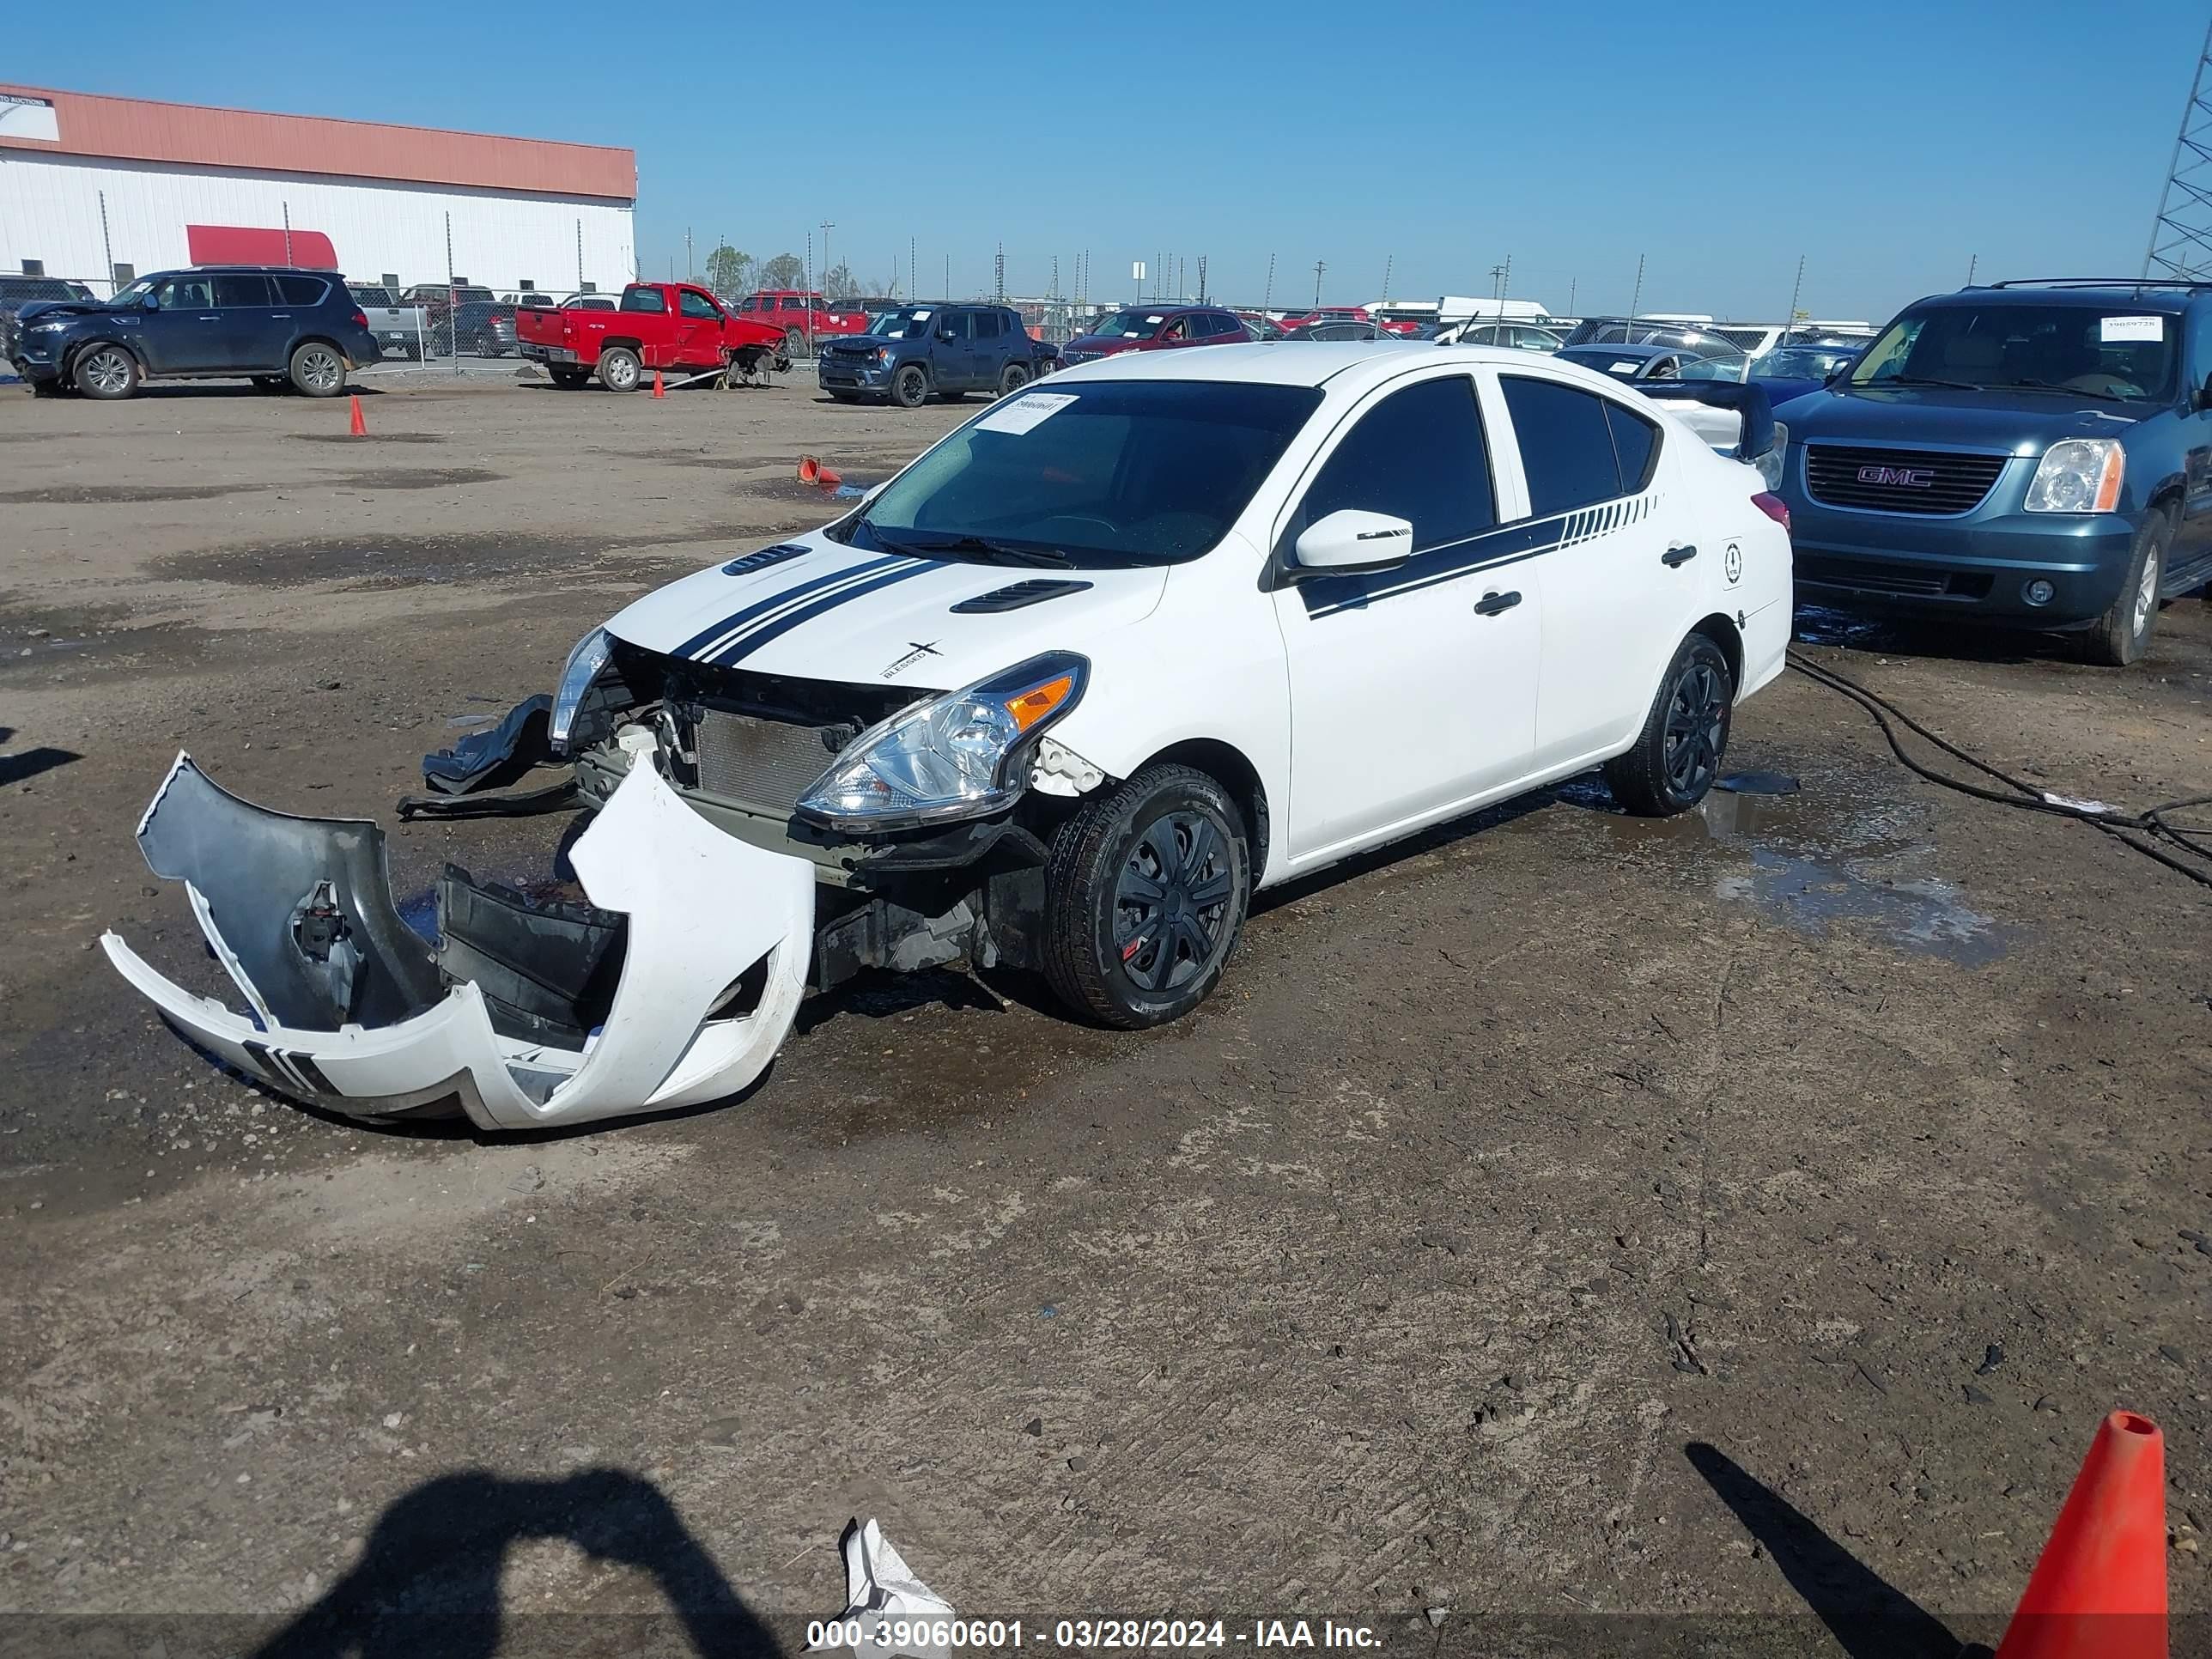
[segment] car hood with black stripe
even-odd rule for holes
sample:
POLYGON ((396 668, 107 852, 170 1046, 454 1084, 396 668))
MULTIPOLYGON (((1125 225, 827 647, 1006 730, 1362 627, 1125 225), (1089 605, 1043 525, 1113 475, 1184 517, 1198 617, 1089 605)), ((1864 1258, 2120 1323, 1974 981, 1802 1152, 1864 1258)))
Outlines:
POLYGON ((614 637, 649 652, 711 665, 834 683, 906 684, 922 690, 957 689, 1049 648, 1086 652, 1088 641, 1142 620, 1158 605, 1169 573, 1165 568, 1063 569, 888 555, 843 546, 817 533, 744 555, 675 582, 635 602, 605 624, 614 637))

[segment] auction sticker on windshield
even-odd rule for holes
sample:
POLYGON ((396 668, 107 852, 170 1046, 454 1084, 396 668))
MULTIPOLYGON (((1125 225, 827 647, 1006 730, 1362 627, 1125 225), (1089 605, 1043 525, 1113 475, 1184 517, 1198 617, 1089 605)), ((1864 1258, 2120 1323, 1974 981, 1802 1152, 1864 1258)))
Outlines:
POLYGON ((2163 338, 2163 318, 2157 315, 2109 316, 2101 319, 2101 343, 2158 341, 2163 338))
POLYGON ((1018 434, 1027 433, 1054 414, 1078 400, 1076 393, 1031 392, 1014 399, 991 411, 975 422, 975 430, 1018 434))

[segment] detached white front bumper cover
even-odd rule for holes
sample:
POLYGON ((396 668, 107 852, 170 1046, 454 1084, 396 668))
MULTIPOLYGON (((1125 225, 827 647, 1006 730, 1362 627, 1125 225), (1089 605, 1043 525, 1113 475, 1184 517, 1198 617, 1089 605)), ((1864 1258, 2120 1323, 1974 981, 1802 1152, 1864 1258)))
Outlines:
MULTIPOLYGON (((250 1016, 185 990, 150 967, 112 931, 100 939, 111 962, 189 1041, 295 1098, 348 1115, 388 1116, 452 1102, 489 1131, 552 1126, 696 1104, 735 1094, 765 1071, 795 1018, 804 991, 812 933, 813 873, 805 860, 751 847, 718 830, 683 803, 647 757, 635 764, 572 849, 570 858, 592 905, 628 917, 627 945, 610 1012, 601 1029, 578 1050, 518 1041, 495 1032, 482 991, 460 981, 429 1008, 386 1026, 311 1030, 278 1024, 219 930, 223 921, 188 879, 188 895, 210 946, 257 1012, 250 1016), (756 1006, 742 1017, 709 1018, 743 974, 765 957, 767 981, 756 1006)), ((169 791, 184 775, 212 790, 182 752, 139 828, 142 842, 169 791)), ((289 910, 299 896, 270 892, 269 903, 289 910)))

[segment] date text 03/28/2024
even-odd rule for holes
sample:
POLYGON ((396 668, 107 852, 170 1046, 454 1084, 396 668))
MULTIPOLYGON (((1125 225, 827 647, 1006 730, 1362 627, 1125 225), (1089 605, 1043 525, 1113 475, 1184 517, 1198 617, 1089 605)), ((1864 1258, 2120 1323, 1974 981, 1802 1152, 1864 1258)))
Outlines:
POLYGON ((809 1651, 845 1646, 866 1652, 872 1642, 878 1649, 990 1651, 1030 1647, 1081 1651, 1200 1651, 1240 1646, 1255 1650, 1371 1650, 1381 1645, 1370 1626, 1303 1620, 1255 1620, 1248 1630, 1230 1629, 1222 1620, 1114 1619, 1063 1620, 1025 1628, 1023 1620, 846 1619, 810 1625, 806 1634, 809 1651))

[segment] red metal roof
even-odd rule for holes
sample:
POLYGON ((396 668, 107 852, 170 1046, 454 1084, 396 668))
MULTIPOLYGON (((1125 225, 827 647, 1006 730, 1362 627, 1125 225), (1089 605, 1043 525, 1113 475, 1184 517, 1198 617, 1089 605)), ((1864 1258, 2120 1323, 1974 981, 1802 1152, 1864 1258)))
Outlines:
POLYGON ((227 168, 334 175, 632 201, 637 193, 635 151, 624 149, 322 118, 267 113, 58 91, 0 82, 0 93, 52 102, 59 137, 52 142, 0 131, 0 149, 227 168))

